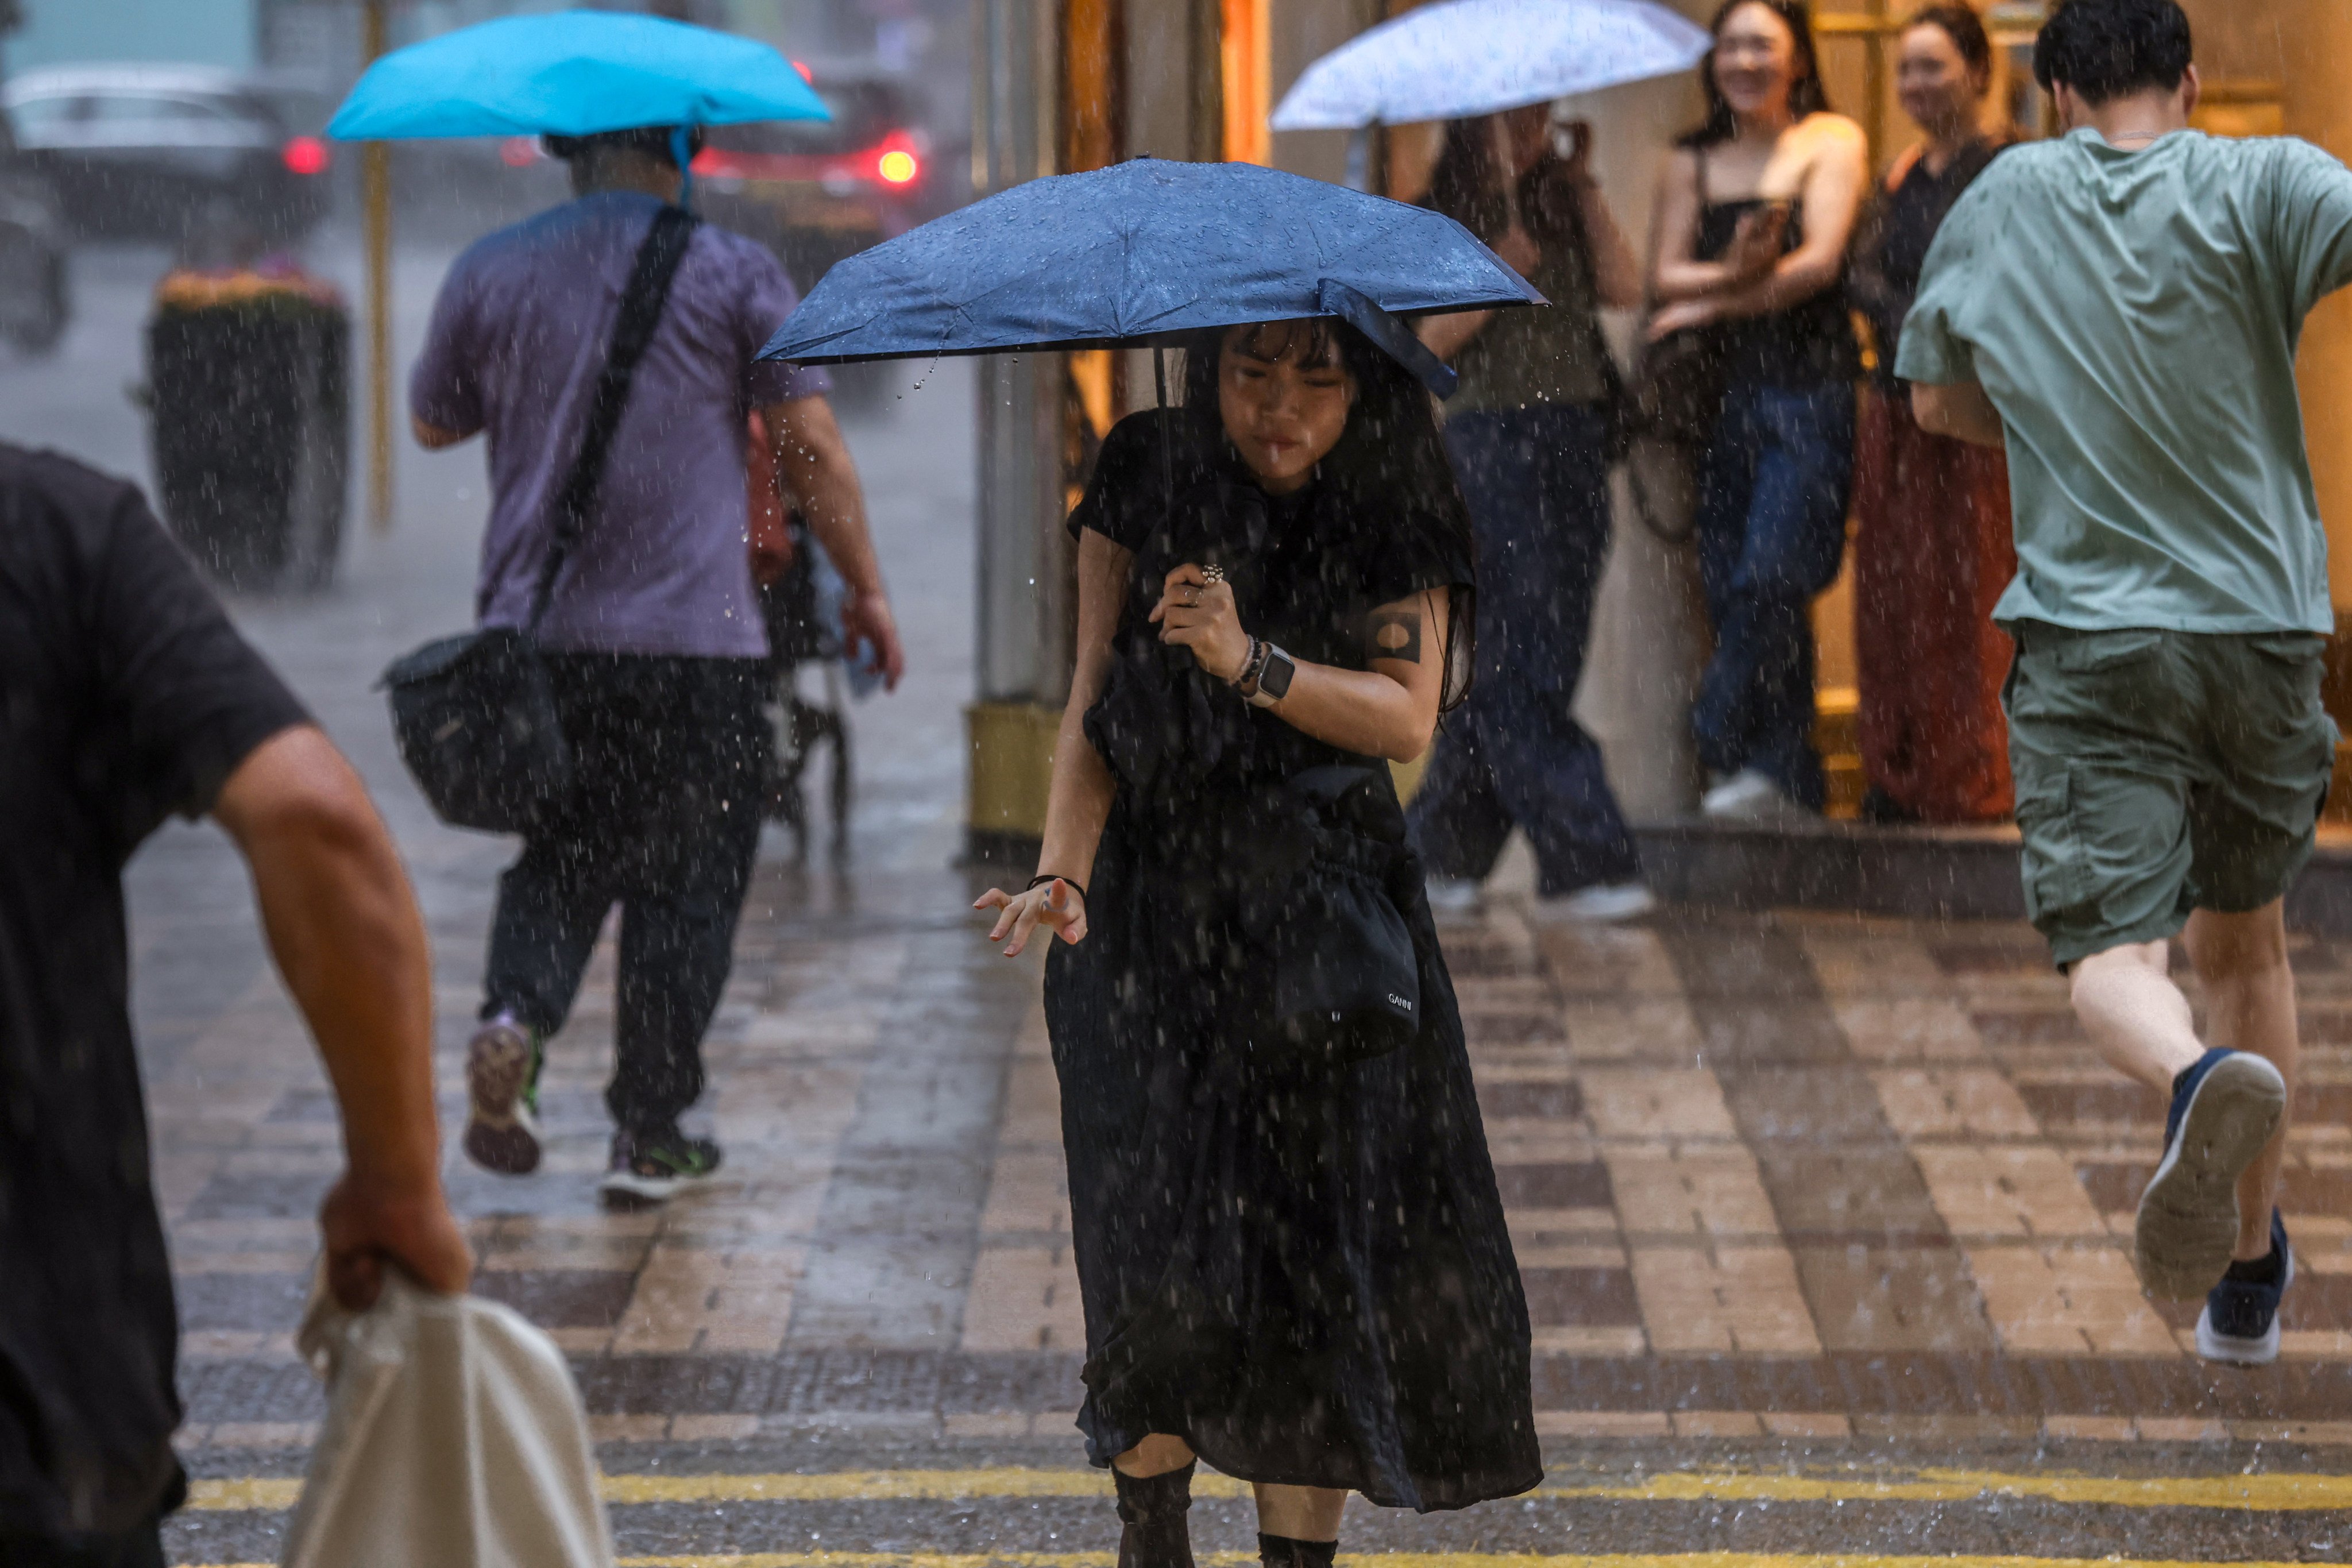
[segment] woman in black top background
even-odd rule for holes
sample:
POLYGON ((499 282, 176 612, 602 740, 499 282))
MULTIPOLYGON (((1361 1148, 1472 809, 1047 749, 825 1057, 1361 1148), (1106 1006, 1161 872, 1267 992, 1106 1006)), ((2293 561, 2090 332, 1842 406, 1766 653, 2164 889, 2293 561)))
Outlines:
POLYGON ((1915 12, 1899 40, 1897 88, 1904 107, 1927 138, 1895 162, 1865 215, 1855 247, 1851 289, 1875 337, 1875 368, 1862 407, 1855 483, 1855 637, 1860 691, 1859 736, 1867 787, 1864 815, 1875 820, 1947 823, 2000 820, 2011 813, 2013 796, 2000 697, 2011 659, 2011 640, 1990 619, 1991 609, 2016 569, 2005 454, 1922 431, 1914 420, 1907 390, 1892 374, 1899 339, 1930 244, 1952 205, 2011 140, 1980 129, 1992 64, 1990 41, 1974 10, 1948 3, 1915 12))
POLYGON ((1722 375, 1722 404, 1699 463, 1696 533, 1702 584, 1717 640, 1692 714, 1698 757, 1711 777, 1702 807, 1712 816, 1755 819, 1821 810, 1825 784, 1811 739, 1816 702, 1810 602, 1834 580, 1842 555, 1852 467, 1857 353, 1843 286, 1847 247, 1867 180, 1867 146, 1858 125, 1828 110, 1804 0, 1729 0, 1714 18, 1715 45, 1701 70, 1707 118, 1683 138, 1664 178, 1653 282, 1653 341, 1694 329, 1707 333, 1722 375))
POLYGON ((1015 954, 1040 925, 1055 935, 1045 973, 1046 1016, 1061 1092, 1076 1257, 1088 1334, 1081 1426, 1094 1463, 1116 1467, 1124 1564, 1187 1568, 1189 1483, 1195 1454, 1256 1486, 1263 1556, 1281 1568, 1328 1567, 1347 1491, 1384 1506, 1446 1510, 1528 1489, 1542 1476, 1530 1405, 1528 1318, 1480 1121, 1460 1020, 1386 763, 1419 755, 1470 667, 1473 577, 1468 519, 1422 387, 1351 328, 1323 319, 1226 329, 1188 350, 1183 405, 1115 426, 1071 525, 1079 537, 1078 659, 1055 756, 1039 874, 1024 892, 983 895, 1015 954), (1370 1059, 1304 1068, 1270 1059, 1269 954, 1249 916, 1296 889, 1263 885, 1293 821, 1276 803, 1308 771, 1351 778, 1352 841, 1403 921, 1419 998, 1408 1041, 1370 1059))

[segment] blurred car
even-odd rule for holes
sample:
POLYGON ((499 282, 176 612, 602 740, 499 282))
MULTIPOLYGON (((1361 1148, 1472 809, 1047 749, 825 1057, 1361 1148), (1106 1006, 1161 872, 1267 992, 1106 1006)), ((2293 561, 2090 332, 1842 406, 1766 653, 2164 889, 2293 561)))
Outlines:
POLYGON ((7 116, 0 112, 0 338, 23 352, 40 353, 55 347, 69 321, 68 233, 48 182, 17 153, 7 116))
POLYGON ((10 78, 0 94, 27 162, 49 179, 69 223, 89 236, 178 239, 197 224, 229 216, 269 241, 297 238, 317 225, 328 210, 331 145, 312 128, 310 97, 227 70, 195 67, 90 65, 33 69, 10 78))
POLYGON ((899 234, 932 215, 936 181, 929 161, 930 144, 905 84, 888 77, 814 74, 802 68, 834 115, 829 122, 778 121, 711 128, 694 163, 698 205, 712 220, 763 243, 775 252, 803 292, 841 259, 899 234))

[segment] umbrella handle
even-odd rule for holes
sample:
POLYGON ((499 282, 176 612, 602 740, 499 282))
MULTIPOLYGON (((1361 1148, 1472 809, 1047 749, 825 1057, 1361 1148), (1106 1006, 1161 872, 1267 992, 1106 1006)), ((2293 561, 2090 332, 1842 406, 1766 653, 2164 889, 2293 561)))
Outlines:
POLYGON ((1503 113, 1488 115, 1493 163, 1499 186, 1506 219, 1506 233, 1520 229, 1523 224, 1517 195, 1517 180, 1511 167, 1511 147, 1507 121, 1503 113))
POLYGON ((1156 399, 1160 411, 1160 461, 1164 495, 1171 508, 1175 498, 1175 482, 1165 354, 1164 345, 1155 344, 1152 351, 1154 369, 1156 399))
POLYGON ((690 214, 693 210, 693 176, 691 169, 692 126, 681 124, 672 129, 670 144, 673 157, 681 174, 681 184, 678 205, 690 214))

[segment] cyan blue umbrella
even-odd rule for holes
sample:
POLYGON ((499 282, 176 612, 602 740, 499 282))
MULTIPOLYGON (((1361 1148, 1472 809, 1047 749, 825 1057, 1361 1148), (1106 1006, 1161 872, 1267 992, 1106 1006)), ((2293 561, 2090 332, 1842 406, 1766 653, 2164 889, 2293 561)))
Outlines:
POLYGON ((719 125, 760 121, 830 119, 824 104, 786 58, 765 43, 635 13, 576 10, 552 14, 510 16, 456 30, 388 54, 366 69, 327 128, 329 136, 349 141, 550 134, 578 136, 651 126, 719 125))
POLYGON ((1198 329, 1323 315, 1346 318, 1442 395, 1452 393, 1454 374, 1415 340, 1397 314, 1544 304, 1544 298, 1456 222, 1429 210, 1253 164, 1169 162, 1138 158, 1100 171, 1035 179, 926 224, 834 266, 763 350, 763 357, 809 363, 1155 342, 1198 329))

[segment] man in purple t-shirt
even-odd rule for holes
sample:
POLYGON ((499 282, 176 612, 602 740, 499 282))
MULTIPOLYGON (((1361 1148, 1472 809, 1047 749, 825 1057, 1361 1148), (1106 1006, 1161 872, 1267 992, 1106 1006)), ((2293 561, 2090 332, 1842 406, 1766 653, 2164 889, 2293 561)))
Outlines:
MULTIPOLYGON (((564 1023, 606 911, 622 904, 614 1075, 605 1098, 617 1127, 603 1190, 609 1203, 658 1202, 718 1168, 719 1149, 677 1126, 702 1087, 701 1042, 731 965, 731 940, 756 854, 771 742, 761 709, 769 647, 749 564, 745 449, 749 414, 762 413, 780 477, 846 582, 845 631, 872 644, 887 682, 895 686, 904 661, 868 534, 859 483, 825 397, 827 377, 755 357, 798 299, 776 258, 746 238, 704 224, 696 228, 621 416, 594 507, 553 591, 541 633, 578 778, 572 800, 527 837, 521 857, 503 874, 490 938, 481 1026, 469 1047, 467 1154, 485 1168, 520 1175, 540 1163, 535 1091, 544 1040, 564 1023)), ((574 456, 634 259, 657 212, 681 191, 667 128, 549 142, 570 163, 576 200, 479 241, 459 258, 444 282, 410 390, 416 438, 435 449, 487 431, 493 505, 483 549, 476 609, 485 626, 520 626, 552 534, 552 502, 574 456)))

